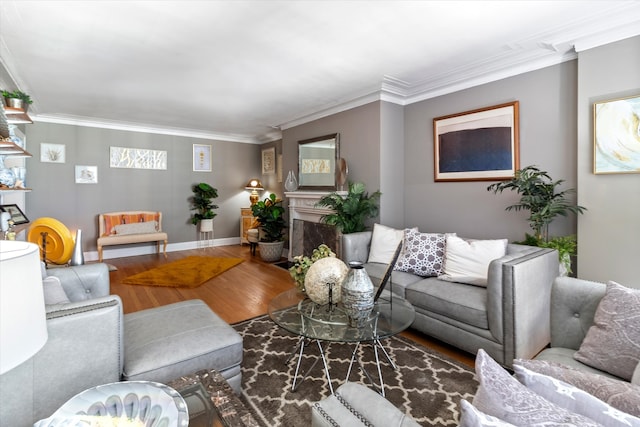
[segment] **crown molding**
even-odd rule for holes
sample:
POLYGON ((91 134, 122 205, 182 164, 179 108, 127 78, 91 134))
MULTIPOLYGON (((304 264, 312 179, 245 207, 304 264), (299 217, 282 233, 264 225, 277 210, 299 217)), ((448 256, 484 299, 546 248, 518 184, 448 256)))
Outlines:
POLYGON ((259 144, 263 143, 260 138, 252 136, 232 134, 224 134, 188 129, 152 126, 116 121, 90 119, 82 116, 58 115, 39 114, 31 116, 34 121, 50 123, 71 125, 136 132, 148 133, 196 138, 201 139, 214 140, 253 144, 259 144))

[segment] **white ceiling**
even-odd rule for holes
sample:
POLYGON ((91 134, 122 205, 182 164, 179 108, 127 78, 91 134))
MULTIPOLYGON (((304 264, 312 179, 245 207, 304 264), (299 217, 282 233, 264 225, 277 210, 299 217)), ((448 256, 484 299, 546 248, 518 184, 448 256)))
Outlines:
POLYGON ((0 60, 13 81, 0 83, 15 85, 32 96, 31 116, 38 121, 79 124, 255 143, 276 139, 282 129, 347 108, 380 99, 403 105, 572 59, 578 51, 640 34, 640 1, 172 1, 34 1, 0 0, 0 60))

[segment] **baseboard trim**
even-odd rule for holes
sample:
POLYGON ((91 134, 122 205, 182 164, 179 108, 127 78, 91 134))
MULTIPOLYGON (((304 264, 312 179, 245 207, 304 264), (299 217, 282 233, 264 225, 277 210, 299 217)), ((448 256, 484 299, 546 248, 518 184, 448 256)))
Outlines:
MULTIPOLYGON (((110 259, 152 254, 156 254, 156 245, 153 241, 152 243, 146 243, 127 245, 122 245, 122 247, 115 247, 111 246, 103 247, 103 260, 110 259)), ((174 252, 201 248, 199 240, 186 242, 170 243, 167 246, 167 252, 174 252)), ((214 239, 212 246, 224 246, 241 244, 239 236, 230 238, 214 239)), ((99 259, 97 250, 84 252, 85 261, 96 261, 99 259)))

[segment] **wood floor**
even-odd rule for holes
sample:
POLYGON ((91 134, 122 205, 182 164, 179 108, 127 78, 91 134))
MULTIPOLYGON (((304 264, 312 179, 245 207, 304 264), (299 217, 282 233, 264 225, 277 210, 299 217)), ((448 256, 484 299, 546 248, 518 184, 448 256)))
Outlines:
MULTIPOLYGON (((234 323, 261 315, 266 314, 269 301, 278 294, 293 287, 293 282, 287 270, 262 261, 259 256, 251 256, 248 246, 232 245, 167 253, 168 260, 161 255, 146 255, 124 258, 108 259, 104 261, 118 268, 110 273, 111 285, 111 292, 120 296, 123 302, 124 312, 128 313, 190 299, 200 299, 206 302, 212 310, 228 323, 234 323), (243 258, 244 262, 194 289, 128 285, 122 284, 123 279, 131 275, 189 256, 204 256, 234 257, 243 258)), ((442 343, 416 331, 408 330, 401 335, 448 355, 470 367, 474 367, 474 356, 442 343)))

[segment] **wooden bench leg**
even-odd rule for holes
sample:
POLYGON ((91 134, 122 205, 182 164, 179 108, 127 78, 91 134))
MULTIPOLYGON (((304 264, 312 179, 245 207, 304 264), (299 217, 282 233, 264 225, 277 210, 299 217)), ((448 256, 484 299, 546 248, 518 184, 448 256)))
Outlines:
POLYGON ((98 246, 98 250, 99 258, 99 262, 102 262, 103 260, 103 248, 100 246, 98 246))
MULTIPOLYGON (((164 241, 163 253, 166 260, 167 257, 166 251, 167 245, 167 240, 164 240, 164 241)), ((159 246, 160 242, 158 242, 158 252, 159 250, 159 246)))

